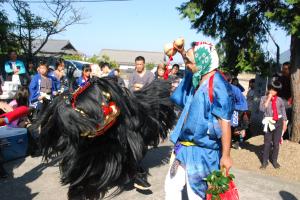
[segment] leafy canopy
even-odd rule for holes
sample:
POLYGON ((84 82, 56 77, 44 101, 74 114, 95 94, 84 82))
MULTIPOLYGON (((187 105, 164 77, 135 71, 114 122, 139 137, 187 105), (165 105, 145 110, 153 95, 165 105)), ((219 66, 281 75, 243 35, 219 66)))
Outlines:
POLYGON ((262 43, 266 42, 266 36, 267 32, 270 28, 270 24, 268 20, 265 16, 265 12, 267 11, 269 1, 237 0, 208 0, 192 0, 182 4, 178 9, 183 18, 188 18, 191 23, 191 27, 202 33, 215 39, 219 39, 217 46, 221 60, 221 67, 227 71, 231 71, 235 75, 242 71, 261 71, 268 60, 266 55, 261 48, 262 43))

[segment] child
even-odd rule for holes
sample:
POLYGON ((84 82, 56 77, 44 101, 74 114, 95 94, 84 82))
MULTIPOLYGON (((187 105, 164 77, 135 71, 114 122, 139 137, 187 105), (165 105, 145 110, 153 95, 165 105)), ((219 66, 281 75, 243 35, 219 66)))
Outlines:
POLYGON ((56 93, 62 93, 67 90, 68 90, 68 81, 65 75, 64 70, 64 60, 62 59, 58 59, 60 60, 56 61, 55 68, 55 70, 48 73, 49 78, 51 78, 53 83, 54 83, 56 93))
POLYGON ((231 82, 231 84, 232 84, 238 87, 241 91, 242 92, 246 91, 245 90, 241 84, 239 82, 238 78, 233 78, 231 82))
POLYGON ((166 68, 164 64, 160 64, 157 66, 157 70, 155 74, 156 74, 156 79, 164 79, 164 75, 166 70, 166 68))
POLYGON ((171 91, 174 91, 178 86, 180 82, 180 77, 178 75, 179 70, 179 66, 178 64, 174 64, 172 67, 172 69, 169 75, 168 80, 170 80, 172 85, 171 87, 171 91))
MULTIPOLYGON (((9 104, 12 108, 13 110, 20 106, 28 106, 28 102, 29 94, 27 87, 22 86, 22 87, 19 88, 14 98, 9 104)), ((16 120, 12 122, 8 125, 9 127, 20 128, 25 128, 29 123, 28 117, 23 117, 21 118, 16 120)))
POLYGON ((118 69, 114 69, 114 76, 116 79, 118 83, 121 87, 125 87, 125 83, 123 78, 120 77, 120 69, 116 68, 118 69))
POLYGON ((35 67, 32 61, 29 61, 28 64, 28 73, 31 79, 33 78, 33 77, 36 73, 35 67))
POLYGON ((272 155, 271 162, 275 169, 281 168, 279 162, 278 164, 279 145, 282 133, 284 131, 287 129, 286 123, 287 119, 284 103, 281 98, 277 96, 278 92, 281 90, 282 86, 280 82, 275 80, 270 84, 268 86, 268 91, 267 95, 262 97, 260 103, 260 109, 264 114, 264 118, 263 120, 265 136, 264 137, 264 147, 262 164, 260 168, 265 170, 268 164, 269 154, 272 150, 272 155), (271 148, 273 142, 273 150, 271 148))
POLYGON ((52 95, 56 94, 54 87, 55 88, 53 81, 48 77, 48 66, 45 62, 41 62, 38 68, 38 74, 34 75, 34 76, 31 81, 29 86, 29 90, 30 94, 29 99, 30 106, 36 108, 37 110, 37 114, 51 99, 52 95))
POLYGON ((255 91, 254 92, 255 83, 255 79, 251 79, 250 81, 249 79, 249 88, 247 94, 247 101, 248 105, 249 115, 251 115, 251 113, 254 109, 254 102, 255 104, 254 100, 255 96, 254 98, 255 93, 254 95, 255 91))
POLYGON ((99 66, 101 66, 101 77, 112 76, 113 74, 112 72, 111 74, 110 64, 106 62, 104 63, 103 63, 99 66))
POLYGON ((85 64, 84 66, 83 64, 82 72, 82 76, 76 79, 75 83, 74 81, 73 89, 75 90, 79 87, 84 85, 90 78, 91 74, 91 66, 87 64, 85 64))
MULTIPOLYGON (((19 106, 28 106, 28 95, 29 97, 28 91, 26 87, 21 87, 17 92, 13 101, 12 101, 8 104, 1 102, 1 104, 0 108, 2 112, 10 112, 12 111, 19 106)), ((28 118, 26 117, 20 117, 22 118, 13 121, 9 124, 7 126, 16 128, 19 127, 26 127, 26 126, 28 123, 28 118)), ((1 150, 1 147, 0 149, 0 178, 6 178, 8 177, 8 173, 6 171, 3 166, 4 160, 1 150)), ((4 120, 4 118, 1 118, 1 120, 4 120)))
POLYGON ((234 144, 233 142, 233 147, 236 149, 240 149, 239 143, 243 141, 245 136, 246 136, 246 128, 247 130, 249 124, 249 120, 247 114, 248 107, 246 99, 240 89, 236 86, 232 84, 231 85, 232 92, 234 99, 234 110, 233 115, 231 119, 231 125, 233 137, 232 137, 234 144))

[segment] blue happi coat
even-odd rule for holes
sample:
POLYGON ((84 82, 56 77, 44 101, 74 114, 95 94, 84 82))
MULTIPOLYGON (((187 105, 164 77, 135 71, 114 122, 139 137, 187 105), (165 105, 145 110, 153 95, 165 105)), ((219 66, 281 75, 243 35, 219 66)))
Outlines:
POLYGON ((212 104, 209 99, 209 78, 202 83, 196 91, 192 84, 192 72, 187 71, 184 79, 174 93, 171 98, 176 104, 183 107, 182 113, 175 128, 170 137, 172 142, 175 144, 175 152, 176 158, 186 170, 189 183, 194 192, 204 199, 207 188, 207 184, 203 179, 207 177, 211 172, 220 168, 219 163, 221 155, 221 140, 222 132, 217 118, 230 121, 233 111, 234 103, 231 88, 229 84, 218 71, 216 71, 213 80, 213 99, 212 104), (184 142, 190 142, 195 145, 183 145, 184 142))

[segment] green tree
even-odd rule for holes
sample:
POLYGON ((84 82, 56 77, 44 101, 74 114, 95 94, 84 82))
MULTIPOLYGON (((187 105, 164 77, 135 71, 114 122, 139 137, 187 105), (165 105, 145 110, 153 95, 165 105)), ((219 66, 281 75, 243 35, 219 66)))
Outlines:
POLYGON ((87 62, 95 63, 99 63, 100 61, 99 57, 97 55, 93 55, 93 56, 87 59, 87 62))
POLYGON ((232 72, 235 75, 242 71, 256 71, 260 65, 265 65, 266 61, 265 55, 262 50, 260 44, 266 41, 266 32, 269 27, 268 23, 265 22, 264 15, 257 10, 257 6, 251 1, 233 0, 223 1, 213 0, 209 1, 197 0, 191 0, 181 5, 178 9, 183 18, 188 18, 192 24, 192 28, 196 29, 206 35, 219 40, 217 47, 221 60, 221 64, 222 68, 232 72), (246 65, 241 65, 242 63, 246 63, 246 65))
POLYGON ((84 60, 82 56, 80 55, 63 55, 63 57, 62 55, 63 59, 68 60, 74 60, 83 61, 84 60))
POLYGON ((291 82, 293 99, 292 120, 292 141, 296 142, 300 142, 300 114, 299 116, 300 108, 300 0, 284 0, 286 1, 275 0, 272 5, 268 7, 268 11, 265 13, 268 18, 279 26, 285 29, 291 36, 291 44, 290 48, 291 52, 291 82))
MULTIPOLYGON (((9 21, 6 13, 4 10, 0 9, 0 54, 6 54, 10 50, 19 51, 17 41, 15 40, 15 36, 12 31, 12 25, 10 21, 9 21)), ((0 0, 0 5, 1 7, 4 2, 3 0, 0 0)))
POLYGON ((257 0, 226 0, 228 1, 214 0, 207 1, 201 0, 192 0, 182 4, 178 9, 183 17, 189 19, 193 28, 206 35, 219 40, 218 47, 223 67, 228 68, 235 73, 248 69, 260 71, 266 66, 268 61, 260 46, 266 41, 266 36, 269 32, 271 24, 274 23, 278 26, 284 28, 291 36, 291 61, 293 106, 292 133, 292 141, 300 142, 300 115, 296 116, 300 111, 300 33, 300 0, 275 0, 271 1, 257 0))
POLYGON ((152 70, 156 65, 153 63, 146 63, 146 65, 145 65, 147 70, 152 70))
POLYGON ((99 62, 100 68, 102 64, 105 63, 109 63, 110 67, 114 69, 117 68, 119 68, 119 64, 115 61, 110 59, 111 58, 107 55, 102 55, 102 56, 99 60, 99 62))

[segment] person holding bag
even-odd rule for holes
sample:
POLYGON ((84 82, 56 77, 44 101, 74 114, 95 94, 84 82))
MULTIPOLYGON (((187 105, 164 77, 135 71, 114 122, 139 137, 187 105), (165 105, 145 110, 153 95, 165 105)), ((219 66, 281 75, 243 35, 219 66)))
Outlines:
POLYGON ((186 52, 183 47, 179 48, 175 45, 174 46, 184 59, 187 68, 184 78, 172 95, 171 100, 183 108, 181 115, 174 130, 170 136, 171 141, 175 144, 173 154, 173 158, 170 162, 170 168, 166 177, 165 188, 165 200, 182 200, 181 192, 186 184, 187 190, 189 199, 198 200, 206 198, 206 192, 208 187, 205 178, 214 171, 224 167, 228 172, 232 165, 232 160, 230 156, 231 134, 230 121, 233 111, 233 98, 230 86, 217 69, 219 66, 219 59, 214 45, 208 42, 194 42, 191 49, 186 52))

